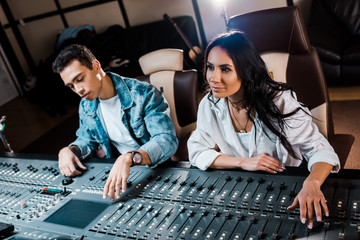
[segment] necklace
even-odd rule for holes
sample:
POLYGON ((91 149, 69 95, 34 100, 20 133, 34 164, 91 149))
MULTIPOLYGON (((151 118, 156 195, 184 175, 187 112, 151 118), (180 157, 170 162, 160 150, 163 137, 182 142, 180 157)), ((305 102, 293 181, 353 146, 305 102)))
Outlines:
POLYGON ((228 97, 227 99, 230 103, 232 107, 238 110, 240 110, 243 108, 241 106, 243 102, 243 99, 240 100, 236 102, 232 102, 228 97), (238 106, 239 103, 240 106, 238 106))
MULTIPOLYGON (((241 129, 238 131, 241 133, 247 133, 246 127, 247 127, 249 120, 249 119, 248 117, 244 127, 243 128, 239 121, 236 117, 236 116, 233 109, 234 108, 238 110, 228 98, 228 100, 230 103, 232 107, 230 107, 230 111, 232 114, 236 122, 237 122, 241 129)), ((240 108, 240 112, 242 109, 244 108, 240 108)))

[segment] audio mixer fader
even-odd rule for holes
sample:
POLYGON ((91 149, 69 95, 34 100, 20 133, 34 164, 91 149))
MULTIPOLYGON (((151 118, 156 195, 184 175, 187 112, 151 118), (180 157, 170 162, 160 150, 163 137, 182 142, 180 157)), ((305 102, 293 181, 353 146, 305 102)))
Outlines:
POLYGON ((299 191, 306 176, 300 169, 290 168, 283 173, 276 175, 252 172, 219 170, 206 172, 196 169, 167 167, 151 169, 146 167, 133 167, 130 174, 127 191, 119 200, 112 202, 108 199, 102 199, 102 190, 113 164, 94 159, 86 163, 88 170, 79 178, 65 178, 59 172, 56 161, 35 159, 25 159, 0 157, 0 218, 1 226, 7 226, 3 234, 5 239, 187 239, 341 239, 360 239, 360 170, 344 170, 339 174, 330 175, 322 187, 331 215, 324 218, 323 222, 315 222, 312 231, 299 221, 299 209, 290 212, 286 209, 292 202, 299 191))

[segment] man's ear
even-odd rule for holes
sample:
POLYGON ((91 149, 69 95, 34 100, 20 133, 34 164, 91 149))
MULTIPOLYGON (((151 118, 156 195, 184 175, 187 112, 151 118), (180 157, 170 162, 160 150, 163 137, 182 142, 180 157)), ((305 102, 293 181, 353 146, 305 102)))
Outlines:
POLYGON ((101 71, 101 66, 100 62, 96 59, 94 59, 92 63, 93 69, 94 69, 99 72, 101 71))

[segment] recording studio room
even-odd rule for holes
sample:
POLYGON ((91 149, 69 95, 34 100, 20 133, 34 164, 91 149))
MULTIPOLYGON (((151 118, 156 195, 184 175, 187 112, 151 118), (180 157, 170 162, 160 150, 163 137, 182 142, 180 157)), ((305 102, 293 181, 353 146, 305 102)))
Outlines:
POLYGON ((0 239, 14 240, 39 239, 105 240, 120 239, 230 239, 360 239, 360 0, 58 0, 0 0, 0 239))

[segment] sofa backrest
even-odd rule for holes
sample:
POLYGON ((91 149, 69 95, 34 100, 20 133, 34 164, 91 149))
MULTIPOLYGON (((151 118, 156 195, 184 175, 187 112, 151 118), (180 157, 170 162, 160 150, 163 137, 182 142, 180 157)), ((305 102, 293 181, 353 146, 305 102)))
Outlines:
POLYGON ((360 0, 312 0, 312 5, 310 15, 310 25, 315 25, 320 21, 322 26, 326 25, 331 26, 335 28, 345 28, 350 35, 360 35, 360 0))
POLYGON ((192 132, 196 129, 197 112, 200 95, 199 89, 198 74, 196 70, 183 70, 183 51, 179 49, 160 49, 144 55, 139 58, 139 63, 144 74, 144 76, 137 77, 138 80, 149 82, 162 92, 169 105, 171 117, 175 128, 176 134, 180 142, 178 150, 171 158, 175 161, 188 160, 187 141, 192 132))

